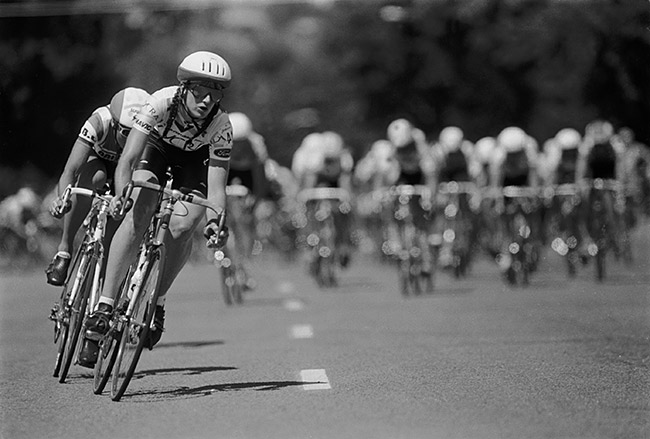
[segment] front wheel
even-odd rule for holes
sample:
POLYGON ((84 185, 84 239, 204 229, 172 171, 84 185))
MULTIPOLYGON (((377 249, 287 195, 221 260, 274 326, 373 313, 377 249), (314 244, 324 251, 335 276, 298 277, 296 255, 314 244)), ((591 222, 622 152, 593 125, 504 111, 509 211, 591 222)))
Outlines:
POLYGON ((121 329, 119 339, 119 344, 112 377, 111 396, 113 401, 119 401, 125 392, 133 376, 143 349, 148 342, 148 337, 154 316, 159 293, 159 285, 163 271, 162 267, 164 263, 164 247, 160 247, 149 252, 141 268, 142 272, 142 279, 139 290, 133 291, 131 301, 125 315, 119 323, 121 329))
POLYGON ((78 350, 78 343, 80 334, 82 331, 84 319, 92 285, 93 264, 92 263, 93 259, 87 254, 83 254, 80 259, 78 268, 73 272, 74 279, 70 279, 73 283, 71 290, 72 303, 66 312, 68 316, 68 328, 67 326, 65 345, 62 356, 61 369, 59 372, 59 382, 63 383, 67 377, 72 362, 78 350))
POLYGON ((131 279, 135 268, 131 266, 127 275, 120 286, 120 291, 118 298, 120 305, 113 317, 111 322, 111 326, 108 333, 103 336, 99 343, 99 352, 94 371, 93 393, 98 394, 102 393, 109 379, 118 354, 121 334, 120 322, 128 304, 128 290, 132 287, 131 279))

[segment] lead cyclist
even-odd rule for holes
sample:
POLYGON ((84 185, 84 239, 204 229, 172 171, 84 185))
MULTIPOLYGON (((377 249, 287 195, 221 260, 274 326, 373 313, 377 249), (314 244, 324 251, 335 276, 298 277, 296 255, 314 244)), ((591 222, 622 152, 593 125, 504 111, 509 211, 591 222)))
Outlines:
MULTIPOLYGON (((198 51, 186 56, 177 68, 178 85, 163 88, 155 92, 136 117, 115 173, 116 195, 110 207, 116 217, 125 202, 120 195, 131 180, 144 180, 165 186, 167 179, 166 170, 171 166, 173 177, 172 188, 187 188, 197 195, 208 199, 215 211, 192 205, 185 205, 186 215, 173 215, 170 225, 169 239, 165 244, 168 251, 160 286, 161 290, 154 316, 154 327, 150 334, 149 346, 150 350, 160 339, 163 331, 165 297, 174 280, 190 256, 194 230, 207 218, 204 234, 207 238, 218 231, 218 212, 225 212, 226 200, 225 190, 232 146, 232 128, 228 115, 221 107, 224 89, 231 83, 231 70, 227 62, 219 55, 205 51, 198 51)), ((91 362, 96 362, 99 337, 107 332, 120 283, 137 253, 140 243, 154 213, 158 195, 152 191, 135 188, 132 195, 133 206, 126 214, 111 243, 107 265, 105 283, 96 308, 86 323, 86 341, 81 354, 91 362)), ((222 230, 216 246, 223 246, 228 237, 227 230, 222 230)))

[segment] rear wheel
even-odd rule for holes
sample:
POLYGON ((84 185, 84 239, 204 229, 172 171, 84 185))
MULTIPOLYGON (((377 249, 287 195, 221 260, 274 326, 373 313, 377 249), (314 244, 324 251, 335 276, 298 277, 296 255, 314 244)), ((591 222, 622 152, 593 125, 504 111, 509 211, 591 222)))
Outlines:
POLYGON ((144 264, 141 287, 139 291, 134 291, 132 301, 132 311, 121 324, 120 340, 112 377, 111 396, 113 401, 119 401, 125 392, 132 378, 144 346, 148 343, 148 337, 155 312, 156 305, 159 293, 158 288, 162 273, 162 267, 164 260, 164 254, 163 247, 150 251, 144 264))
POLYGON ((90 294, 90 290, 92 286, 93 259, 85 252, 80 259, 78 270, 72 272, 75 277, 69 280, 73 282, 71 290, 71 295, 73 298, 71 306, 68 311, 68 327, 66 337, 65 346, 63 350, 61 369, 59 375, 59 382, 64 383, 73 360, 78 350, 78 346, 79 336, 82 330, 87 305, 90 294))

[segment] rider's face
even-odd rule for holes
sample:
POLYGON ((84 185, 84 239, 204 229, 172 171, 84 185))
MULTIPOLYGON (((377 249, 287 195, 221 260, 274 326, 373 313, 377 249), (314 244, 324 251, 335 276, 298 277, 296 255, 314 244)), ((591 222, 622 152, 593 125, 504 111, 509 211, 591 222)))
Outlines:
POLYGON ((206 83, 194 83, 189 85, 188 86, 188 92, 186 98, 186 103, 187 109, 191 116, 198 119, 205 118, 221 100, 223 96, 222 90, 214 87, 212 84, 206 83))

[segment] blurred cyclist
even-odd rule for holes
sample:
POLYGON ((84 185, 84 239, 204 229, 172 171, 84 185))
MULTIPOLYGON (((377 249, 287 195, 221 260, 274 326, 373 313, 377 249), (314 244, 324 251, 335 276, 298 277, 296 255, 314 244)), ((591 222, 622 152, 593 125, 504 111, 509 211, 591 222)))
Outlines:
MULTIPOLYGON (((345 190, 352 196, 352 172, 354 165, 353 157, 345 147, 344 140, 338 133, 331 131, 326 131, 315 135, 311 134, 306 137, 307 143, 302 143, 307 151, 313 151, 312 156, 302 155, 297 158, 296 167, 301 177, 301 189, 305 189, 321 187, 340 188, 345 190)), ((351 222, 351 206, 341 206, 335 217, 337 230, 336 239, 337 250, 340 256, 340 263, 343 268, 347 267, 350 261, 352 251, 351 222)))
MULTIPOLYGON (((200 50, 185 57, 177 69, 178 85, 163 88, 155 92, 137 115, 115 173, 116 194, 121 194, 132 178, 146 180, 165 185, 167 167, 172 166, 173 188, 187 188, 196 194, 207 198, 217 212, 224 212, 226 201, 225 191, 232 145, 232 129, 227 113, 220 108, 224 90, 231 82, 231 71, 229 65, 220 55, 200 50)), ((158 194, 136 188, 133 192, 133 205, 116 232, 109 253, 104 288, 97 307, 86 322, 87 336, 80 357, 85 364, 92 366, 96 361, 99 337, 108 330, 109 320, 121 282, 135 258, 143 235, 155 210, 158 194)), ((154 314, 154 325, 148 347, 152 348, 161 338, 164 324, 164 306, 166 294, 172 283, 190 256, 193 230, 207 217, 204 235, 213 235, 218 229, 218 214, 211 210, 189 204, 184 207, 184 215, 173 215, 169 229, 166 259, 161 281, 161 295, 154 314)), ((126 201, 116 196, 111 206, 115 215, 126 201)), ((227 231, 222 231, 218 245, 224 245, 227 238, 227 231)))
MULTIPOLYGON (((102 189, 107 183, 112 183, 116 165, 124 147, 128 135, 132 127, 135 116, 150 96, 146 91, 138 88, 128 87, 115 94, 108 105, 96 109, 85 122, 73 146, 56 188, 57 196, 50 208, 50 213, 57 218, 61 218, 66 212, 71 211, 64 219, 63 231, 56 255, 46 270, 47 282, 52 285, 61 286, 65 282, 71 258, 71 252, 75 236, 91 206, 92 200, 86 197, 76 197, 64 207, 60 198, 65 189, 69 185, 98 190, 102 189)), ((106 248, 108 248, 112 234, 117 224, 110 220, 106 238, 106 248)))
MULTIPOLYGON (((538 143, 520 127, 512 126, 502 130, 497 137, 497 142, 491 166, 492 170, 491 183, 492 188, 501 189, 507 186, 530 187, 535 188, 539 187, 538 162, 538 143)), ((502 218, 499 226, 503 228, 500 232, 505 239, 501 243, 501 250, 496 262, 504 273, 510 269, 512 261, 508 247, 509 243, 508 230, 506 223, 508 216, 503 216, 508 210, 511 200, 498 197, 495 207, 502 218)), ((530 239, 535 242, 542 239, 541 220, 536 198, 530 200, 533 206, 527 216, 530 227, 530 239)))
MULTIPOLYGON (((617 236, 612 236, 611 243, 614 247, 615 254, 620 256, 622 241, 617 237, 624 236, 626 229, 624 218, 625 206, 625 199, 622 190, 622 184, 625 172, 623 165, 624 146, 615 139, 613 126, 608 120, 595 120, 586 125, 584 138, 579 151, 577 167, 577 181, 594 180, 616 181, 621 184, 621 191, 616 191, 613 198, 609 197, 604 198, 604 206, 607 222, 611 225, 610 230, 617 236)), ((585 218, 590 218, 590 211, 595 193, 593 189, 588 184, 586 196, 588 201, 585 205, 585 218)), ((595 230, 590 230, 591 238, 595 240, 601 231, 595 230)))
POLYGON ((256 196, 264 185, 259 179, 258 166, 264 166, 265 174, 269 173, 272 168, 264 138, 254 130, 253 125, 249 117, 241 112, 233 112, 228 114, 232 126, 233 138, 233 144, 227 185, 242 185, 248 189, 249 195, 239 203, 233 203, 228 205, 229 218, 228 225, 236 237, 235 244, 238 259, 246 276, 245 287, 252 290, 256 285, 255 280, 250 276, 251 268, 251 258, 256 237, 253 210, 256 200, 256 196))

